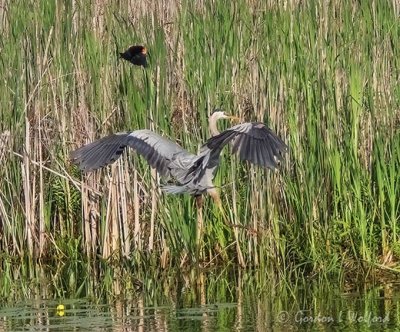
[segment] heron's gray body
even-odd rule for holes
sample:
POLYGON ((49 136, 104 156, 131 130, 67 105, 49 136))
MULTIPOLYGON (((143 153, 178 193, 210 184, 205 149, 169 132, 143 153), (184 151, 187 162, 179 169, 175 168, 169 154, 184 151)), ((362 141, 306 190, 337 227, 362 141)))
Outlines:
POLYGON ((160 175, 175 180, 175 185, 167 185, 162 188, 167 192, 172 194, 187 193, 197 196, 214 189, 213 179, 219 164, 220 154, 224 146, 232 142, 232 153, 237 153, 240 159, 245 160, 265 168, 273 169, 277 167, 277 160, 281 158, 287 147, 284 142, 262 123, 244 123, 232 127, 210 138, 202 147, 198 155, 192 154, 177 144, 149 130, 139 130, 114 134, 88 144, 72 152, 71 157, 73 161, 78 164, 83 171, 92 171, 112 163, 119 158, 126 147, 130 147, 147 160, 151 167, 155 168, 160 175))

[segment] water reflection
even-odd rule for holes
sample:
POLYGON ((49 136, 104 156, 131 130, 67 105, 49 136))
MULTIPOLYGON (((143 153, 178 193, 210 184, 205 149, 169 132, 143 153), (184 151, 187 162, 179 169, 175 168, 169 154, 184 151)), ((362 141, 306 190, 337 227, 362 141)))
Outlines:
POLYGON ((393 285, 378 287, 352 294, 340 294, 333 285, 305 285, 295 288, 275 286, 268 290, 256 291, 249 278, 239 282, 240 287, 233 287, 224 281, 212 285, 207 284, 208 276, 202 274, 193 287, 181 280, 175 283, 174 295, 168 292, 150 296, 144 291, 129 299, 119 299, 108 303, 100 304, 86 300, 33 301, 0 307, 0 331, 65 331, 76 330, 115 331, 247 331, 330 330, 334 328, 349 330, 380 331, 390 330, 399 323, 400 308, 399 303, 399 289, 393 285))

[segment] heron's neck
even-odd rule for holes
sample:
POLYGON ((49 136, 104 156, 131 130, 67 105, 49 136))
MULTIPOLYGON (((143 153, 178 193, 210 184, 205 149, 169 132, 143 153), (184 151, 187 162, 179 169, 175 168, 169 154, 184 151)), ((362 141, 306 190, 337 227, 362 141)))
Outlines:
POLYGON ((209 124, 209 128, 212 136, 216 136, 220 134, 219 130, 218 130, 216 121, 215 120, 213 121, 210 117, 209 124))

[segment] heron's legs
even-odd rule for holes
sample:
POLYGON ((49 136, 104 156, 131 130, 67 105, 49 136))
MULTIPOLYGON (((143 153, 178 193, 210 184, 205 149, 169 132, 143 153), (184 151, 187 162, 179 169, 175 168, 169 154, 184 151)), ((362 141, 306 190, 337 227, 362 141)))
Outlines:
POLYGON ((222 204, 220 196, 218 192, 215 188, 211 188, 207 190, 208 194, 212 197, 215 203, 219 209, 222 215, 225 224, 231 227, 233 226, 233 231, 235 239, 239 265, 243 267, 245 267, 245 263, 241 249, 239 243, 239 234, 238 229, 235 224, 233 224, 229 221, 222 204))
POLYGON ((202 210, 203 208, 203 195, 199 195, 194 198, 196 198, 197 216, 197 220, 196 239, 196 243, 197 259, 201 258, 202 254, 201 255, 202 249, 201 251, 203 236, 203 232, 204 222, 202 210))
POLYGON ((220 196, 218 192, 215 188, 210 188, 212 189, 208 189, 207 192, 212 198, 220 211, 223 217, 224 221, 227 225, 231 226, 231 224, 228 219, 222 204, 220 196))

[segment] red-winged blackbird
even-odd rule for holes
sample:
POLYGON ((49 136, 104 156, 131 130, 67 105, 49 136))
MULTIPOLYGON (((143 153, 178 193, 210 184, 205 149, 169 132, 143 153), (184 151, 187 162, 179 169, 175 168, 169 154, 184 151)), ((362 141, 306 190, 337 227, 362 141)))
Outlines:
POLYGON ((138 45, 135 45, 128 48, 124 53, 120 53, 120 56, 124 59, 130 62, 135 65, 146 67, 147 67, 147 61, 146 59, 147 55, 147 51, 146 47, 138 45))

